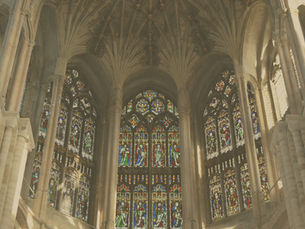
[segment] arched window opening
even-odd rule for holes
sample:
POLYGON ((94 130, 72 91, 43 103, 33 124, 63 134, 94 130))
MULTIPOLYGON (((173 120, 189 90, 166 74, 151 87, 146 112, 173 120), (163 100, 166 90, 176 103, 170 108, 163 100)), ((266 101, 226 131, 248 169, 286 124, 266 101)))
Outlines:
POLYGON ((145 90, 137 95, 124 106, 122 111, 120 136, 119 159, 118 163, 119 168, 117 194, 116 223, 116 228, 120 229, 139 228, 182 228, 182 204, 180 170, 179 131, 179 115, 176 107, 170 99, 154 90, 145 90))
POLYGON ((278 115, 277 115, 279 119, 284 117, 284 116, 288 109, 288 97, 287 93, 283 76, 282 68, 281 67, 279 55, 277 54, 273 63, 273 70, 271 82, 271 86, 273 94, 274 102, 275 102, 278 109, 277 110, 278 115))
POLYGON ((249 100, 251 118, 254 137, 256 149, 258 163, 260 175, 261 184, 261 188, 264 195, 264 200, 266 201, 270 199, 269 192, 269 186, 267 173, 266 169, 264 153, 262 143, 261 134, 261 130, 259 122, 259 116, 258 116, 256 100, 254 91, 252 86, 248 82, 248 102, 249 100))
POLYGON ((238 213, 245 209, 252 208, 252 198, 250 178, 249 174, 245 148, 244 131, 236 85, 234 71, 226 71, 220 74, 219 79, 210 91, 208 95, 208 101, 203 113, 203 129, 207 164, 208 184, 208 191, 211 221, 215 221, 238 213))
POLYGON ((301 25, 304 38, 305 40, 305 5, 302 5, 298 7, 299 13, 299 20, 301 25))
MULTIPOLYGON (((92 172, 94 169, 94 164, 93 160, 94 156, 95 131, 96 125, 97 115, 91 91, 86 86, 83 82, 77 70, 69 69, 65 79, 57 125, 54 151, 49 183, 48 198, 48 205, 59 210, 62 213, 73 216, 86 222, 88 221, 90 190, 92 182, 92 172)), ((48 117, 50 113, 51 95, 52 89, 50 85, 44 102, 38 141, 37 146, 37 151, 35 159, 31 185, 32 189, 30 196, 34 198, 39 178, 39 168, 36 164, 40 165, 41 155, 43 151, 43 145, 47 129, 48 117)))

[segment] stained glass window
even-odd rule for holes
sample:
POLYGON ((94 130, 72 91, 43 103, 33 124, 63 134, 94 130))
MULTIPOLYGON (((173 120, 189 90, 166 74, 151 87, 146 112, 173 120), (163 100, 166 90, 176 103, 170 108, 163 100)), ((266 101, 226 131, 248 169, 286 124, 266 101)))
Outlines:
POLYGON ((218 220, 238 213, 252 206, 252 202, 251 185, 246 160, 244 132, 236 84, 235 76, 233 71, 225 71, 220 74, 218 80, 215 85, 210 91, 207 98, 206 105, 203 111, 203 128, 207 166, 209 195, 210 215, 212 221, 218 220))
POLYGON ((255 144, 257 153, 257 157, 261 181, 261 187, 262 191, 264 194, 264 198, 265 200, 269 200, 270 196, 269 195, 269 186, 267 173, 266 169, 265 160, 262 143, 261 136, 261 132, 259 123, 259 119, 258 115, 257 108, 256 100, 254 91, 251 85, 249 83, 248 86, 248 97, 250 108, 252 124, 252 127, 255 140, 255 144))
POLYGON ((162 94, 154 90, 146 90, 139 93, 132 99, 128 103, 123 106, 121 122, 120 136, 119 159, 118 163, 119 167, 117 195, 116 218, 116 229, 139 228, 182 228, 182 203, 180 173, 179 126, 178 127, 179 115, 177 109, 173 102, 168 98, 162 94))
POLYGON ((51 82, 48 86, 47 90, 42 107, 42 111, 40 116, 40 120, 38 138, 36 147, 36 151, 33 165, 32 176, 30 186, 29 196, 34 199, 38 186, 40 174, 40 170, 42 157, 46 135, 47 130, 48 126, 49 118, 51 110, 51 105, 52 95, 53 85, 51 82))
MULTIPOLYGON (((65 79, 57 125, 53 158, 50 174, 48 194, 48 205, 61 211, 62 213, 74 216, 86 222, 88 221, 88 216, 90 201, 90 193, 92 176, 92 172, 94 168, 94 150, 97 115, 92 94, 81 79, 81 75, 77 70, 69 69, 65 79)), ((33 171, 31 185, 30 197, 34 198, 39 179, 40 167, 44 144, 47 132, 49 117, 51 110, 52 88, 52 84, 50 84, 47 90, 42 109, 40 125, 37 144, 37 150, 33 167, 33 171)))

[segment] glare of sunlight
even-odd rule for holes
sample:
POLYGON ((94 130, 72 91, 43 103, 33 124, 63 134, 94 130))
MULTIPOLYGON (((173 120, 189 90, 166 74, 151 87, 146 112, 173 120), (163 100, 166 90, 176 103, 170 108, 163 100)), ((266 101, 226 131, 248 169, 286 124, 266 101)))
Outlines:
POLYGON ((197 143, 197 152, 198 158, 197 162, 198 164, 198 168, 199 178, 202 178, 202 174, 201 163, 201 152, 200 147, 197 143))

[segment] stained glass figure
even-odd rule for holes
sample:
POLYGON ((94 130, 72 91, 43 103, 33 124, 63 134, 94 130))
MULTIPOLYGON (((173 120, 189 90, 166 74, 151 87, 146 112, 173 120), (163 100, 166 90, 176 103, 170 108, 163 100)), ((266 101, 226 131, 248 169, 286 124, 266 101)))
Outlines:
POLYGON ((120 136, 119 158, 119 166, 122 167, 130 167, 131 165, 131 159, 132 149, 131 151, 132 143, 132 132, 130 127, 126 125, 127 126, 121 127, 120 136))
POLYGON ((56 140, 55 140, 58 145, 64 145, 66 129, 67 121, 68 112, 66 107, 64 103, 62 102, 61 106, 61 110, 58 118, 58 122, 56 134, 56 140))
POLYGON ((231 137, 230 122, 228 117, 228 113, 225 111, 223 111, 220 115, 219 120, 218 118, 219 133, 220 139, 221 153, 225 153, 233 149, 231 137))
POLYGON ((167 103, 167 109, 170 113, 174 113, 174 105, 171 100, 168 100, 167 103))
POLYGON ((205 132, 206 150, 207 158, 208 160, 218 156, 219 153, 218 152, 217 138, 216 127, 216 123, 211 117, 206 123, 205 128, 205 132))
POLYGON ((180 165, 180 161, 179 138, 179 131, 178 127, 174 126, 172 126, 168 131, 168 148, 169 166, 172 167, 179 167, 180 165))
POLYGON ((223 89, 225 85, 224 81, 222 80, 216 83, 216 91, 218 91, 218 92, 223 90, 223 89))
POLYGON ((115 221, 116 229, 128 229, 130 224, 129 220, 130 212, 130 207, 131 195, 129 186, 123 184, 119 186, 118 185, 117 196, 116 219, 115 221))
POLYGON ((235 171, 230 169, 225 173, 224 179, 225 195, 226 201, 227 215, 229 216, 238 213, 240 209, 239 206, 238 192, 237 189, 235 171))
POLYGON ((79 115, 76 114, 78 113, 74 113, 72 117, 72 120, 70 132, 69 149, 70 150, 72 150, 72 152, 77 153, 79 152, 81 132, 82 128, 82 121, 79 115))
POLYGON ((85 121, 83 134, 82 153, 82 157, 92 161, 93 160, 94 144, 95 130, 95 126, 93 120, 90 119, 85 121))
POLYGON ((252 206, 252 199, 251 184, 250 177, 248 169, 248 166, 246 162, 245 164, 240 167, 241 173, 240 171, 241 181, 241 186, 243 195, 244 208, 247 209, 251 208, 252 206))
POLYGON ((224 216, 223 201, 223 197, 220 179, 219 177, 215 175, 210 181, 209 184, 210 202, 211 212, 211 216, 212 220, 214 220, 222 218, 224 216))
POLYGON ((244 144, 245 143, 244 138, 244 133, 242 120, 241 118, 241 114, 239 106, 240 105, 236 105, 233 112, 233 116, 235 132, 236 143, 237 147, 238 147, 244 144))
POLYGON ((57 163, 53 162, 50 174, 49 186, 48 191, 48 205, 51 207, 56 208, 57 206, 58 189, 58 187, 61 175, 61 169, 57 163))
POLYGON ((152 199, 152 210, 153 214, 152 221, 152 227, 158 229, 163 229, 167 228, 167 192, 165 187, 161 185, 157 185, 153 188, 152 199))
POLYGON ((137 167, 147 167, 148 163, 148 134, 146 129, 144 126, 140 126, 136 131, 135 133, 134 140, 135 144, 134 155, 134 165, 137 167))
POLYGON ((36 158, 34 159, 32 175, 31 180, 29 195, 32 198, 36 197, 35 196, 35 194, 38 188, 38 184, 40 175, 41 159, 36 158))
POLYGON ((266 201, 270 199, 269 192, 269 187, 268 178, 266 170, 265 160, 264 159, 263 148, 259 142, 257 145, 258 163, 260 175, 261 185, 262 192, 264 193, 264 200, 266 201))
POLYGON ((256 139, 257 139, 261 136, 260 134, 259 121, 257 111, 256 105, 255 96, 254 92, 249 83, 248 85, 248 96, 250 108, 252 124, 253 131, 255 138, 256 139))
POLYGON ((133 195, 133 226, 135 229, 146 228, 147 228, 148 224, 148 194, 147 189, 146 187, 142 185, 138 185, 137 187, 136 185, 133 195))
POLYGON ((158 126, 157 126, 153 129, 152 136, 152 166, 155 167, 164 167, 166 163, 166 151, 165 153, 166 145, 166 136, 165 131, 162 127, 158 126))
POLYGON ((73 172, 69 172, 65 174, 65 178, 63 192, 60 204, 60 211, 65 214, 72 215, 73 215, 74 202, 76 182, 76 176, 73 172))
POLYGON ((181 186, 180 186, 176 184, 172 186, 171 185, 169 197, 170 201, 170 228, 173 229, 182 229, 183 220, 182 215, 182 195, 181 186))
POLYGON ((77 195, 76 210, 75 214, 76 218, 82 219, 83 221, 87 222, 88 220, 89 204, 90 186, 90 182, 88 178, 84 176, 82 176, 79 182, 79 185, 77 195))
POLYGON ((147 100, 145 99, 141 99, 137 102, 136 107, 136 111, 142 114, 143 115, 145 115, 149 110, 149 104, 147 100))

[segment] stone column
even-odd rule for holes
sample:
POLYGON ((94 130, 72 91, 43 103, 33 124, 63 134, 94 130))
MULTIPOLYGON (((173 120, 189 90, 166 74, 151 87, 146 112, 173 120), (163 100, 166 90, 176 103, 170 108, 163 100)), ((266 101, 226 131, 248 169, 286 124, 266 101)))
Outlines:
POLYGON ((98 124, 99 132, 98 130, 96 139, 97 138, 99 143, 96 154, 98 154, 98 162, 95 164, 97 165, 96 170, 96 178, 95 199, 94 208, 95 210, 94 215, 95 213, 94 220, 94 226, 97 228, 102 228, 103 217, 106 211, 103 209, 103 205, 105 201, 106 200, 102 197, 105 192, 106 187, 104 186, 105 178, 106 178, 105 173, 106 172, 105 167, 105 160, 106 162, 105 153, 106 149, 105 145, 107 141, 107 133, 105 133, 109 130, 107 127, 106 119, 100 115, 99 117, 98 124))
POLYGON ((250 108, 248 100, 246 83, 243 74, 242 66, 237 62, 235 61, 234 65, 237 82, 237 87, 239 96, 240 108, 243 122, 244 130, 245 146, 250 177, 251 179, 252 196, 254 220, 257 224, 256 225, 257 228, 260 228, 262 221, 262 216, 264 215, 263 200, 264 198, 261 189, 260 175, 259 170, 256 149, 253 133, 251 116, 250 113, 250 108))
POLYGON ((198 118, 198 115, 192 115, 192 125, 194 141, 194 152, 196 153, 195 158, 196 164, 196 171, 195 182, 197 190, 198 200, 198 213, 200 221, 198 222, 199 228, 205 228, 209 221, 210 216, 209 211, 209 207, 208 184, 208 175, 206 172, 206 167, 205 165, 206 161, 205 154, 206 156, 205 147, 203 141, 203 134, 201 129, 202 127, 202 121, 201 114, 198 118))
POLYGON ((22 100, 28 69, 34 44, 34 42, 24 39, 22 42, 21 50, 19 56, 16 73, 15 78, 11 92, 9 92, 10 94, 8 106, 8 110, 11 111, 19 112, 22 100))
POLYGON ((18 119, 16 113, 10 112, 5 112, 3 116, 5 124, 5 130, 3 139, 2 143, 0 165, 1 172, 0 195, 0 222, 2 221, 1 220, 3 209, 5 205, 5 202, 8 185, 10 182, 9 178, 10 174, 9 174, 13 159, 13 148, 16 138, 17 129, 18 123, 18 119), (4 153, 5 155, 6 153, 5 158, 4 157, 4 153))
POLYGON ((3 117, 5 120, 5 125, 4 123, 5 128, 2 140, 0 151, 0 190, 1 190, 3 179, 3 178, 5 171, 6 165, 8 161, 7 160, 10 149, 12 143, 13 133, 17 126, 17 121, 16 116, 18 116, 14 113, 8 112, 6 112, 3 117))
POLYGON ((63 88, 66 68, 66 64, 65 60, 59 58, 58 60, 54 83, 53 86, 52 100, 51 105, 51 109, 47 131, 46 136, 43 152, 42 158, 42 162, 40 170, 40 178, 36 195, 34 202, 34 206, 33 209, 40 219, 44 220, 48 199, 48 189, 50 173, 51 169, 54 150, 56 133, 57 127, 58 118, 60 111, 61 99, 63 88), (57 68, 60 67, 60 69, 57 68))
POLYGON ((300 115, 287 115, 286 120, 288 124, 288 128, 291 134, 292 134, 293 142, 289 142, 294 145, 294 151, 290 150, 290 155, 289 155, 293 161, 293 165, 292 167, 294 171, 298 193, 298 198, 301 205, 301 209, 303 217, 304 219, 305 217, 305 163, 305 156, 304 152, 305 152, 304 144, 301 131, 305 129, 305 119, 300 115))
POLYGON ((23 10, 23 6, 25 2, 24 0, 15 0, 15 2, 10 15, 5 35, 3 44, 1 49, 0 62, 0 107, 3 106, 9 81, 11 77, 12 70, 16 55, 18 45, 20 38, 21 31, 25 16, 23 10))
POLYGON ((179 123, 180 133, 181 164, 181 172, 182 194, 183 220, 183 228, 190 229, 199 229, 198 208, 196 201, 195 176, 194 171, 194 164, 195 162, 194 157, 194 153, 192 149, 191 128, 191 118, 190 114, 191 110, 190 105, 190 100, 189 93, 186 88, 180 88, 178 92, 178 109, 180 117, 179 123))
POLYGON ((108 141, 107 154, 107 159, 108 157, 106 168, 107 169, 106 173, 107 177, 106 184, 105 188, 107 189, 105 199, 107 200, 106 207, 102 211, 106 213, 106 217, 104 219, 106 229, 111 229, 115 228, 116 204, 117 184, 118 178, 117 180, 118 172, 118 153, 119 147, 120 125, 120 121, 122 109, 122 87, 112 88, 111 98, 109 106, 109 130, 110 132, 108 141))
POLYGON ((288 128, 286 123, 282 121, 278 122, 273 130, 272 144, 274 149, 274 153, 276 154, 278 159, 280 172, 283 180, 285 200, 290 227, 292 229, 299 229, 304 228, 304 221, 301 216, 300 207, 298 199, 298 194, 295 176, 294 177, 293 165, 291 161, 291 149, 289 146, 288 132, 288 128))
POLYGON ((1 225, 5 228, 9 229, 13 229, 15 224, 19 202, 25 168, 27 156, 28 152, 34 148, 34 144, 31 127, 29 119, 20 119, 19 122, 18 134, 13 154, 14 154, 9 178, 10 177, 6 195, 4 210, 3 212, 1 225))

